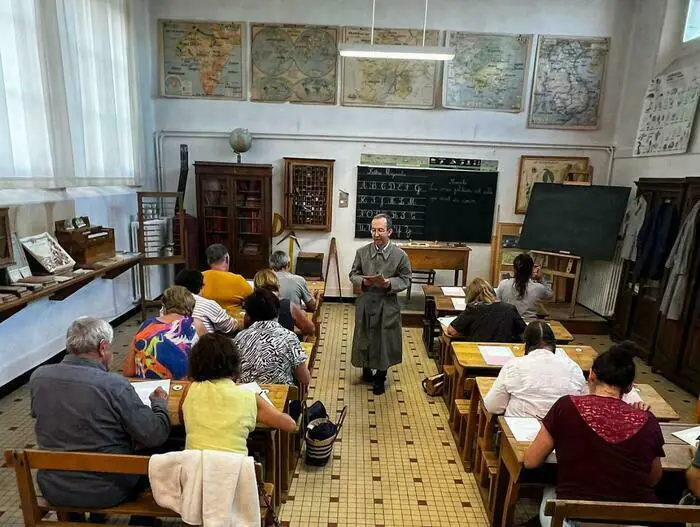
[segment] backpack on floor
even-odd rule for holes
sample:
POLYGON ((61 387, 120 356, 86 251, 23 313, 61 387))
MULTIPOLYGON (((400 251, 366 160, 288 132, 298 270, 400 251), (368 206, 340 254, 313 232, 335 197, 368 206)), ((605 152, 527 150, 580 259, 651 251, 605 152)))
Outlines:
POLYGON ((444 373, 440 373, 438 374, 424 378, 422 382, 422 386, 427 395, 432 396, 437 396, 441 395, 445 387, 447 380, 447 375, 444 373))
POLYGON ((306 428, 305 436, 306 450, 305 458, 306 464, 314 466, 322 466, 326 464, 330 458, 335 440, 340 432, 347 413, 347 406, 345 406, 341 412, 339 417, 337 423, 333 423, 327 416, 318 418, 311 420, 306 428))

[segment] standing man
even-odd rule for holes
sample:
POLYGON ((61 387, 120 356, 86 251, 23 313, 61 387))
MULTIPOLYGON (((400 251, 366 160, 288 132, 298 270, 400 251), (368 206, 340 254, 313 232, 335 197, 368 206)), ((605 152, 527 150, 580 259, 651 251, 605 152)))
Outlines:
POLYGON ((352 284, 362 289, 362 295, 356 299, 356 317, 351 361, 354 366, 363 368, 363 381, 373 383, 373 393, 379 395, 384 393, 387 371, 390 366, 401 363, 402 357, 402 340, 400 308, 396 294, 410 287, 411 270, 408 258, 404 251, 389 241, 392 232, 392 220, 387 214, 378 214, 371 221, 371 231, 373 242, 357 250, 354 262, 349 276, 352 284))

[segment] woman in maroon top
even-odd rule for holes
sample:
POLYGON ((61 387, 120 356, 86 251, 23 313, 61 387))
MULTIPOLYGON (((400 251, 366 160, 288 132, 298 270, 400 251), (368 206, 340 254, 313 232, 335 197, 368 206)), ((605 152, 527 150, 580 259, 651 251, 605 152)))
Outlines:
MULTIPOLYGON (((640 410, 622 401, 622 396, 631 390, 635 376, 634 358, 638 346, 628 341, 611 347, 609 351, 598 356, 592 366, 589 380, 590 396, 565 396, 558 400, 546 415, 539 433, 524 455, 524 467, 534 468, 543 464, 550 453, 556 450, 558 476, 556 490, 546 488, 543 502, 554 498, 584 500, 635 502, 658 502, 654 489, 662 474, 661 460, 664 441, 657 419, 650 412, 640 410)), ((551 519, 543 516, 543 506, 539 516, 543 527, 549 527, 551 519)))

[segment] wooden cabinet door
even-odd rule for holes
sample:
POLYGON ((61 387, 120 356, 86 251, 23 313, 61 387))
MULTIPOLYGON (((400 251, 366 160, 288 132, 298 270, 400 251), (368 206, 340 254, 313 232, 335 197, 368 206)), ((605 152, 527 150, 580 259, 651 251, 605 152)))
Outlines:
POLYGON ((634 308, 635 299, 634 288, 634 280, 632 275, 633 263, 629 261, 624 261, 615 308, 614 316, 611 325, 611 336, 617 340, 623 340, 628 337, 631 318, 634 308))
POLYGON ((270 237, 269 230, 269 220, 266 215, 270 208, 265 205, 268 201, 268 191, 265 178, 253 176, 236 176, 233 181, 234 191, 234 226, 235 240, 231 250, 233 262, 233 271, 251 279, 258 270, 268 267, 270 237))

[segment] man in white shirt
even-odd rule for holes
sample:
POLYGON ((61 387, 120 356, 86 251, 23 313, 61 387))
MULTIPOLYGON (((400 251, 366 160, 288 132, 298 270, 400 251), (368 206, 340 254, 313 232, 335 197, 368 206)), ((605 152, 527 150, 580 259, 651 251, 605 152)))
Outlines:
POLYGON ((181 270, 175 278, 175 285, 183 286, 191 292, 195 299, 195 305, 192 316, 196 319, 200 320, 205 327, 208 333, 216 332, 232 336, 238 328, 238 324, 236 320, 227 313, 216 301, 204 298, 199 295, 204 283, 204 278, 202 272, 195 270, 181 270))

